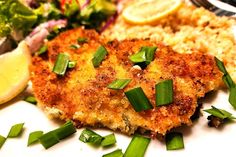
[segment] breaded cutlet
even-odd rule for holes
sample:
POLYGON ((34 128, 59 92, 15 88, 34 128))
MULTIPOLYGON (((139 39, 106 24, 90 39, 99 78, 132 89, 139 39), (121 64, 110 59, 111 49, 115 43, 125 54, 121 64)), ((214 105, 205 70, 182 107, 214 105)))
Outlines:
POLYGON ((31 80, 33 84, 33 90, 40 107, 49 115, 65 120, 71 119, 80 126, 104 127, 120 131, 127 134, 132 134, 138 129, 150 131, 153 134, 164 134, 171 129, 180 126, 184 124, 191 125, 191 117, 196 110, 198 98, 204 97, 206 93, 216 89, 220 86, 222 74, 218 69, 215 63, 214 57, 206 54, 196 52, 191 54, 180 54, 172 50, 172 48, 159 43, 152 42, 148 40, 135 40, 114 41, 104 42, 95 31, 79 28, 63 32, 47 44, 48 48, 47 54, 40 56, 34 56, 31 68, 31 80), (173 79, 174 101, 172 104, 156 107, 155 102, 155 84, 166 79, 173 79), (135 111, 125 95, 124 92, 136 87, 141 87, 152 104, 154 109, 138 112, 135 111), (142 46, 158 46, 153 60, 145 69, 138 68, 130 61, 129 56, 138 52, 142 46), (52 71, 56 58, 59 53, 66 53, 70 56, 70 60, 78 62, 76 67, 68 70, 64 76, 58 76, 52 71), (108 54, 99 67, 95 68, 92 63, 93 55, 101 44, 107 49, 108 54), (117 78, 129 78, 133 80, 122 90, 113 90, 106 87, 117 78), (80 48, 76 49, 71 49, 69 45, 76 44, 79 37, 88 38, 87 42, 80 44, 80 48))

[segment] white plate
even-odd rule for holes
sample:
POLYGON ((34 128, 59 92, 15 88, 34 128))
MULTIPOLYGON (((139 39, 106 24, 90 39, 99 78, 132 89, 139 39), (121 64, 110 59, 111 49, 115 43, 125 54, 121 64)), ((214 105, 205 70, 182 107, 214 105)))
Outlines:
MULTIPOLYGON (((25 129, 21 137, 13 139, 8 139, 0 151, 0 157, 66 157, 67 155, 71 156, 86 157, 100 157, 104 154, 112 151, 120 147, 124 152, 132 138, 118 133, 115 133, 117 140, 116 146, 106 149, 98 148, 94 148, 89 145, 85 144, 78 140, 80 134, 83 129, 79 129, 75 135, 46 150, 39 144, 33 145, 27 148, 27 141, 29 133, 37 130, 41 130, 46 132, 58 127, 62 123, 48 119, 42 111, 34 105, 18 100, 19 101, 7 103, 9 104, 0 107, 0 113, 0 134, 6 136, 10 128, 13 124, 25 122, 25 129)), ((225 124, 223 128, 217 129, 208 127, 207 122, 207 113, 205 113, 190 127, 185 127, 179 130, 183 132, 185 145, 185 149, 176 151, 166 151, 165 143, 156 140, 152 140, 144 157, 183 157, 188 156, 195 157, 199 157, 199 155, 206 156, 213 156, 215 157, 222 156, 226 154, 235 154, 236 132, 236 123, 225 124)), ((228 93, 224 91, 219 91, 208 96, 204 101, 204 108, 210 108, 211 105, 228 110, 236 115, 236 113, 228 102, 228 93)), ((99 129, 95 131, 102 135, 107 135, 113 131, 99 129)))

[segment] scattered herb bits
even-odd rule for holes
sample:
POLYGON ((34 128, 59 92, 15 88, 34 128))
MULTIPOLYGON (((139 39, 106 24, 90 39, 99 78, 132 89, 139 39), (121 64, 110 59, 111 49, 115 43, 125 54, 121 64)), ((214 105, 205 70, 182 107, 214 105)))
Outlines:
POLYGON ((99 67, 99 66, 105 58, 108 53, 105 47, 104 46, 100 46, 95 53, 93 58, 92 61, 93 65, 95 68, 99 67))
POLYGON ((100 145, 103 139, 103 138, 102 136, 87 128, 84 130, 83 130, 79 138, 79 140, 85 143, 88 143, 96 145, 100 145))
POLYGON ((0 135, 0 150, 1 148, 5 142, 6 140, 6 138, 0 135))
POLYGON ((81 44, 89 42, 88 41, 88 39, 87 38, 79 37, 77 40, 78 43, 81 44))
POLYGON ((37 142, 42 135, 43 135, 43 131, 35 131, 33 132, 32 132, 29 134, 27 146, 29 146, 37 142))
POLYGON ((123 154, 121 149, 118 149, 110 153, 104 155, 101 157, 123 157, 123 154))
POLYGON ((37 55, 41 55, 47 52, 48 47, 45 45, 41 47, 37 53, 37 55))
POLYGON ((155 46, 150 47, 148 46, 144 46, 146 47, 141 47, 141 49, 137 53, 130 56, 129 59, 134 63, 145 63, 147 65, 151 63, 152 60, 153 62, 155 52, 156 52, 157 47, 155 46))
POLYGON ((110 84, 108 86, 109 89, 119 90, 125 88, 131 81, 131 79, 117 79, 110 84))
POLYGON ((65 73, 69 62, 69 56, 67 54, 61 53, 59 54, 58 54, 55 64, 53 68, 53 72, 57 74, 58 75, 62 75, 62 77, 65 73))
POLYGON ((69 67, 70 69, 75 67, 77 63, 75 62, 77 61, 69 61, 68 65, 68 69, 69 67))
POLYGON ((29 102, 27 103, 35 104, 36 106, 37 102, 37 101, 34 96, 28 96, 24 98, 24 101, 29 102))
POLYGON ((80 45, 76 44, 72 44, 71 46, 70 44, 70 48, 75 50, 80 48, 80 45))
POLYGON ((114 133, 106 136, 104 136, 104 138, 101 143, 101 146, 105 147, 113 145, 116 143, 116 139, 114 133))
POLYGON ((169 150, 175 150, 184 149, 184 144, 183 137, 182 133, 175 132, 171 132, 167 134, 166 135, 165 139, 166 143, 166 149, 169 150))
POLYGON ((132 139, 125 152, 124 157, 144 157, 146 150, 150 142, 150 138, 142 137, 144 136, 138 135, 136 133, 132 139))
POLYGON ((216 57, 215 56, 215 61, 220 71, 223 72, 224 75, 223 75, 222 79, 225 84, 228 88, 230 92, 229 97, 229 102, 234 108, 235 110, 236 108, 236 86, 235 82, 234 82, 229 74, 226 69, 223 62, 221 61, 216 57))
POLYGON ((51 131, 47 133, 42 135, 39 139, 40 143, 42 144, 45 149, 47 149, 53 146, 58 143, 59 143, 59 139, 53 131, 51 131))
POLYGON ((75 133, 76 131, 76 129, 74 125, 71 121, 67 121, 67 122, 57 129, 53 130, 54 134, 55 133, 59 140, 61 140, 75 133))
POLYGON ((9 132, 7 137, 9 138, 13 138, 17 137, 22 133, 23 129, 24 123, 18 123, 20 124, 16 124, 12 126, 9 132))
POLYGON ((149 100, 145 94, 141 87, 137 87, 139 88, 135 88, 125 92, 125 94, 131 104, 136 112, 140 112, 146 110, 152 109, 153 107, 149 100))
POLYGON ((235 118, 232 114, 225 110, 216 108, 217 107, 212 106, 212 108, 210 109, 203 110, 206 112, 210 114, 210 116, 208 116, 209 123, 207 124, 210 126, 214 127, 218 127, 226 121, 228 120, 232 120, 236 119, 236 116, 235 118))
POLYGON ((156 92, 156 106, 166 105, 172 103, 173 101, 173 80, 166 80, 161 82, 157 84, 156 84, 155 88, 156 92))

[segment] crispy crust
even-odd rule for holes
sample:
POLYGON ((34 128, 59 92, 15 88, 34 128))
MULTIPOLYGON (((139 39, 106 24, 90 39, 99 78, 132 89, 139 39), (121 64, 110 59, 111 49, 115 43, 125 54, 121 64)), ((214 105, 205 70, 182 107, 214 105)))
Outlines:
POLYGON ((185 54, 179 54, 173 51, 170 47, 147 40, 126 40, 121 42, 113 41, 107 43, 100 39, 97 33, 91 30, 75 29, 63 33, 53 40, 48 43, 48 52, 47 56, 33 58, 33 64, 31 68, 31 79, 35 95, 44 110, 54 116, 63 119, 71 119, 81 126, 103 126, 115 130, 119 130, 124 133, 131 134, 139 128, 164 135, 167 131, 175 127, 185 124, 190 125, 191 123, 190 117, 192 116, 197 106, 197 98, 202 97, 208 92, 219 87, 221 83, 221 74, 216 65, 213 57, 201 53, 185 54), (139 113, 135 112, 123 92, 138 86, 141 86, 147 96, 155 108, 153 110, 143 111, 139 113), (173 79, 174 85, 174 103, 169 105, 159 107, 155 107, 155 84, 164 79, 173 79), (135 53, 143 46, 154 46, 155 44, 158 48, 154 60, 144 71, 133 67, 132 63, 128 58, 131 54, 135 53), (69 53, 71 60, 77 60, 77 65, 74 69, 68 70, 64 77, 57 76, 51 71, 56 57, 59 52, 64 52, 69 53), (95 69, 92 64, 91 60, 95 51, 100 45, 104 45, 109 53, 106 58, 99 67, 95 69), (107 85, 117 78, 132 78, 131 82, 125 89, 116 91, 107 88, 107 85), (81 44, 81 48, 74 50, 68 47, 76 42, 77 37, 85 37, 89 39, 88 43, 81 44))

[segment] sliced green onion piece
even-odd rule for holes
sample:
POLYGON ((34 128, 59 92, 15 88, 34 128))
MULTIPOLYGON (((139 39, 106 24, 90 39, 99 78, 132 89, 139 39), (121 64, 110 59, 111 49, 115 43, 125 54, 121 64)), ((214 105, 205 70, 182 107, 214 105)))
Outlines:
POLYGON ((104 46, 100 46, 95 53, 93 58, 92 61, 94 67, 98 67, 105 58, 105 57, 108 53, 105 47, 104 46))
POLYGON ((59 141, 59 140, 55 133, 52 131, 51 131, 47 133, 42 135, 39 139, 40 143, 42 144, 45 149, 47 149, 60 142, 59 141))
POLYGON ((173 102, 173 80, 166 80, 161 82, 157 84, 156 84, 155 88, 156 92, 156 106, 165 105, 169 104, 173 102))
POLYGON ((183 137, 182 133, 175 132, 171 132, 171 133, 166 134, 166 139, 165 137, 166 145, 166 149, 169 150, 175 150, 182 149, 184 148, 184 144, 183 137))
POLYGON ((140 111, 152 109, 153 107, 152 105, 145 94, 141 87, 137 87, 139 88, 135 88, 125 92, 125 94, 131 104, 135 110, 136 112, 140 112, 140 111))
POLYGON ((37 104, 37 102, 34 96, 28 96, 23 100, 25 101, 32 104, 37 104))
POLYGON ((236 87, 232 88, 230 88, 230 92, 229 99, 230 104, 234 107, 235 110, 236 108, 236 87))
POLYGON ((116 90, 125 88, 131 81, 131 79, 116 79, 116 80, 112 82, 112 83, 108 85, 108 88, 116 90))
POLYGON ((225 74, 229 73, 227 72, 223 62, 221 61, 216 57, 214 57, 215 59, 215 61, 220 71, 224 73, 225 74))
POLYGON ((212 108, 210 109, 203 110, 206 112, 212 115, 221 119, 230 119, 231 120, 236 119, 233 115, 232 117, 232 114, 225 110, 216 108, 217 107, 212 106, 212 108))
POLYGON ((155 52, 156 52, 157 47, 155 46, 150 47, 148 46, 144 46, 146 47, 141 47, 141 48, 138 53, 132 55, 128 58, 134 63, 140 63, 145 62, 146 64, 146 65, 150 64, 151 61, 153 61, 155 52))
POLYGON ((54 134, 55 133, 59 140, 61 140, 75 133, 76 131, 76 129, 74 125, 71 121, 67 121, 67 122, 57 129, 53 130, 54 134))
POLYGON ((116 143, 116 139, 114 133, 106 136, 105 136, 101 143, 101 146, 105 147, 108 146, 112 145, 116 143))
POLYGON ((77 62, 75 61, 69 61, 68 66, 68 68, 74 68, 76 66, 77 62))
POLYGON ((1 148, 5 142, 6 140, 6 138, 0 135, 0 150, 1 148))
POLYGON ((47 52, 48 47, 45 45, 41 47, 37 53, 38 55, 45 54, 43 53, 47 52))
POLYGON ((78 43, 84 43, 88 42, 88 39, 87 38, 79 37, 77 40, 78 43))
POLYGON ((146 150, 150 142, 150 138, 148 138, 138 135, 134 135, 134 136, 131 141, 124 155, 124 157, 144 157, 146 150))
POLYGON ((53 72, 59 75, 64 75, 66 71, 69 61, 69 56, 63 53, 59 53, 61 54, 58 54, 53 70, 53 72))
POLYGON ((7 137, 10 138, 18 137, 21 133, 23 129, 24 123, 18 123, 20 124, 16 124, 12 126, 9 132, 7 137))
POLYGON ((103 139, 103 137, 91 130, 87 128, 84 130, 83 130, 79 138, 79 140, 85 143, 89 143, 97 145, 100 145, 103 139))
POLYGON ((121 149, 118 149, 110 153, 104 155, 101 157, 123 157, 123 154, 121 149))
POLYGON ((43 134, 43 131, 36 131, 32 132, 29 134, 27 146, 29 146, 33 144, 34 143, 36 143, 43 134))
POLYGON ((73 49, 79 49, 80 47, 81 46, 77 44, 74 44, 70 45, 70 48, 73 49))
POLYGON ((224 74, 226 75, 223 75, 222 79, 226 86, 230 89, 230 88, 234 88, 235 87, 235 83, 234 82, 229 74, 224 74))

